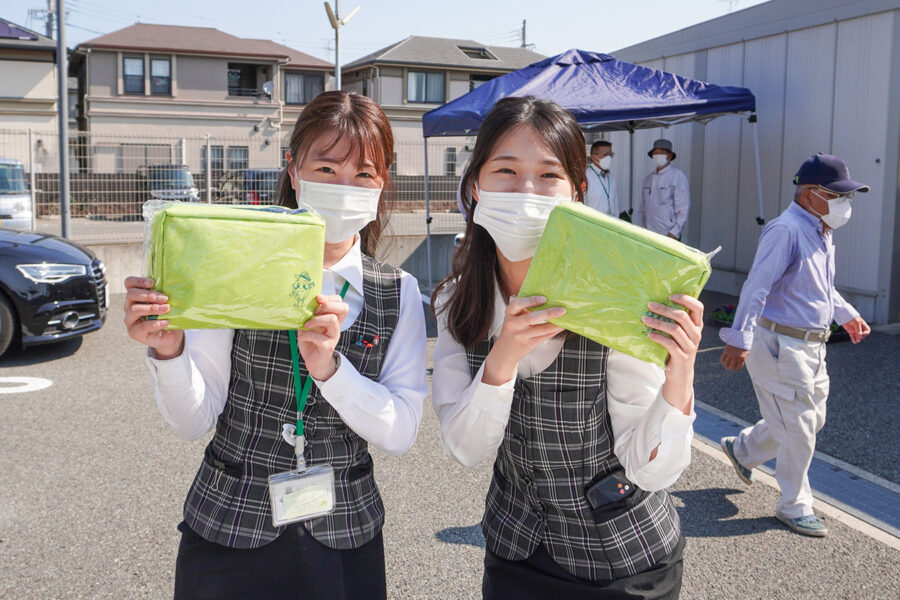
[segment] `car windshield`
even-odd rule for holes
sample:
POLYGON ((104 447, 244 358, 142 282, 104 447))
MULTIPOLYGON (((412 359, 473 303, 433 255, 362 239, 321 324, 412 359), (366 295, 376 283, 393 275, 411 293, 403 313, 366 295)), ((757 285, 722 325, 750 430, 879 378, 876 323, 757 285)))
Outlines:
POLYGON ((149 180, 151 189, 177 189, 190 188, 194 187, 194 181, 192 176, 186 167, 178 166, 160 166, 156 167, 149 167, 148 172, 149 180))
POLYGON ((0 194, 15 194, 27 192, 24 172, 21 165, 13 164, 0 164, 0 194))

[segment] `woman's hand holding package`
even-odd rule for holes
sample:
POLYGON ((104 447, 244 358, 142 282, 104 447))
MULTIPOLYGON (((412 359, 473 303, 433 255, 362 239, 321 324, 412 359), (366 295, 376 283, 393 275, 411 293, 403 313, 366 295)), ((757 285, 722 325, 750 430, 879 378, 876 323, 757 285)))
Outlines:
POLYGON ((313 378, 319 381, 326 381, 335 373, 336 369, 334 357, 334 350, 339 340, 341 324, 349 311, 349 307, 339 295, 327 296, 319 294, 316 298, 320 306, 315 312, 315 316, 308 321, 298 335, 298 348, 308 371, 313 378))
POLYGON ((180 330, 165 331, 170 321, 165 319, 147 320, 143 317, 165 315, 170 309, 167 296, 151 289, 155 282, 151 279, 140 277, 126 277, 125 282, 126 291, 125 308, 125 323, 129 336, 141 343, 153 349, 158 359, 166 360, 180 356, 184 348, 184 333, 180 330))
POLYGON ((561 317, 565 314, 565 308, 558 307, 532 312, 528 309, 545 304, 548 299, 538 296, 520 298, 512 298, 505 311, 503 326, 496 342, 485 360, 482 382, 490 385, 499 386, 511 380, 515 375, 519 361, 530 353, 538 345, 561 332, 562 328, 547 322, 549 319, 561 317))
POLYGON ((662 388, 664 399, 686 414, 690 414, 692 406, 694 365, 700 342, 703 324, 703 304, 696 299, 687 295, 675 294, 668 299, 685 307, 686 311, 672 308, 652 302, 648 304, 650 311, 673 322, 647 316, 643 317, 643 323, 656 331, 652 331, 648 334, 649 338, 665 347, 670 354, 666 370, 666 379, 662 388))

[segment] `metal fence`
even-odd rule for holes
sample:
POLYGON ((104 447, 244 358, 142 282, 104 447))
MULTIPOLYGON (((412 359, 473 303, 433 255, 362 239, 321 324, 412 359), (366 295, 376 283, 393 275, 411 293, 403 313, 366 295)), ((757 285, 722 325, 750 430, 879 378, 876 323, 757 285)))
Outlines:
MULTIPOLYGON (((246 138, 229 138, 210 135, 199 137, 163 137, 139 134, 123 135, 71 132, 69 140, 71 237, 83 241, 111 241, 141 239, 141 208, 144 202, 153 198, 225 204, 275 204, 278 178, 285 165, 285 148, 267 141, 262 143, 246 138)), ((44 131, 0 129, 0 163, 18 165, 34 212, 34 230, 56 234, 60 232, 59 164, 57 134, 44 131)), ((425 232, 425 162, 423 141, 398 141, 395 145, 395 161, 391 171, 393 183, 389 193, 393 200, 394 216, 390 233, 394 235, 419 235, 425 232)), ((436 233, 453 233, 462 231, 465 225, 457 211, 456 192, 468 148, 461 140, 429 141, 429 189, 436 233)), ((17 184, 13 187, 20 192, 22 186, 17 184)), ((4 193, 0 180, 0 196, 4 193)))

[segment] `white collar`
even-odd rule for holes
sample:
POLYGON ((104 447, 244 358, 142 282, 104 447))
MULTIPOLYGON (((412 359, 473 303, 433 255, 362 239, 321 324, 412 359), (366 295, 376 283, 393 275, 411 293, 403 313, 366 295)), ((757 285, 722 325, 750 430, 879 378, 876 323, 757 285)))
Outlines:
POLYGON ((496 275, 494 278, 494 309, 492 322, 488 337, 491 338, 498 336, 504 322, 505 316, 505 311, 508 305, 504 300, 496 275))
POLYGON ((357 234, 356 238, 354 243, 347 253, 332 266, 326 269, 341 277, 346 281, 361 295, 363 294, 362 260, 360 236, 357 234))

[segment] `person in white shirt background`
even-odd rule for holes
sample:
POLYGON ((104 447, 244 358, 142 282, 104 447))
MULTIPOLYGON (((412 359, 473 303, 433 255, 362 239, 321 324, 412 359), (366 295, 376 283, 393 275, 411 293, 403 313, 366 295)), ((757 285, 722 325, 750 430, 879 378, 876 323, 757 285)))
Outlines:
POLYGON ((671 141, 664 139, 657 139, 648 154, 654 164, 654 170, 645 177, 642 188, 642 195, 634 211, 633 222, 651 231, 680 240, 687 220, 690 206, 690 190, 687 176, 680 170, 671 164, 676 157, 671 141))
POLYGON ((384 554, 381 532, 385 512, 373 476, 367 441, 390 455, 401 455, 413 446, 427 393, 425 323, 417 282, 411 275, 372 259, 386 216, 383 188, 387 182, 394 149, 391 127, 381 108, 367 97, 334 91, 321 94, 302 111, 291 136, 287 167, 279 185, 279 202, 286 206, 308 205, 325 219, 323 288, 316 314, 296 336, 301 362, 293 368, 316 382, 303 413, 307 441, 302 455, 309 466, 331 464, 335 472, 335 508, 332 514, 281 527, 273 526, 266 483, 269 475, 294 469, 294 441, 281 428, 298 418, 289 332, 237 330, 166 330, 167 297, 152 290, 152 279, 128 277, 125 322, 130 336, 145 345, 159 410, 179 436, 194 440, 215 427, 215 433, 187 498, 175 576, 175 598, 256 598, 265 584, 267 598, 345 599, 386 598, 384 554), (160 320, 143 320, 157 314, 160 320))
POLYGON ((671 297, 687 311, 649 304, 650 311, 673 321, 644 317, 652 338, 671 352, 667 371, 568 332, 546 321, 565 313, 563 307, 532 311, 547 301, 541 297, 516 298, 552 208, 560 202, 583 201, 585 171, 584 138, 571 114, 552 102, 526 97, 501 99, 483 121, 464 181, 467 221, 465 238, 454 256, 452 273, 439 283, 432 298, 440 329, 434 353, 433 401, 446 454, 468 467, 497 456, 482 526, 487 542, 483 588, 483 598, 591 598, 640 590, 633 598, 677 598, 681 587, 683 538, 676 511, 665 491, 689 465, 693 418, 693 368, 701 334, 703 305, 696 299, 680 295, 671 297), (585 490, 613 475, 627 476, 620 489, 640 491, 627 499, 596 508, 588 502, 585 490))
POLYGON ((619 217, 619 206, 616 180, 610 172, 614 155, 611 142, 603 140, 593 142, 590 151, 590 160, 586 173, 587 188, 585 192, 584 203, 588 206, 605 214, 615 217, 619 217))

